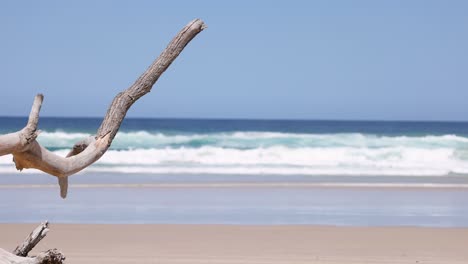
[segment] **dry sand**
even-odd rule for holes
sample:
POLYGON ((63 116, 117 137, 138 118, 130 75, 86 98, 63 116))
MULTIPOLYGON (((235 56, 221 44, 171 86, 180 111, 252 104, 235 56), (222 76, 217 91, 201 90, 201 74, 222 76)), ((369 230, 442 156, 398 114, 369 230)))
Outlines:
MULTIPOLYGON (((382 227, 334 227, 312 226, 239 226, 217 225, 109 225, 55 224, 47 236, 34 251, 43 250, 56 247, 63 251, 67 258, 67 263, 139 263, 198 264, 205 263, 228 264, 305 263, 326 264, 404 263, 439 263, 443 264, 458 263, 468 264, 468 229, 444 228, 382 227)), ((26 224, 0 224, 0 247, 10 251, 37 225, 26 224)))

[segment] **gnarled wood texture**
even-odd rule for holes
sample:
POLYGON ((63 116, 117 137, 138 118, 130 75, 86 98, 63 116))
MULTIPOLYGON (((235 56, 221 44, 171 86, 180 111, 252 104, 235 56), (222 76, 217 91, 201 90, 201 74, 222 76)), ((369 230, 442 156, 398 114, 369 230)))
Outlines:
POLYGON ((0 248, 0 264, 60 264, 64 263, 65 257, 61 252, 56 249, 51 249, 40 253, 34 257, 27 257, 28 253, 45 237, 49 230, 47 221, 45 221, 30 233, 20 245, 15 249, 13 253, 8 252, 0 248))
POLYGON ((16 247, 16 249, 12 253, 18 256, 26 257, 31 250, 45 237, 49 230, 48 225, 48 221, 46 221, 42 223, 27 236, 23 242, 23 243, 16 247))
POLYGON ((0 155, 12 154, 18 171, 27 168, 35 168, 59 178, 60 193, 63 198, 67 196, 68 181, 67 177, 76 173, 87 167, 100 159, 110 146, 128 110, 139 98, 150 92, 152 87, 159 78, 177 57, 191 40, 206 27, 203 21, 199 19, 195 19, 186 25, 172 40, 166 48, 160 55, 140 77, 136 80, 134 84, 127 89, 116 96, 111 104, 95 137, 83 140, 77 143, 66 157, 59 156, 40 145, 36 140, 38 133, 37 127, 39 118, 39 113, 43 99, 43 95, 37 95, 34 101, 28 123, 25 128, 18 132, 4 135, 0 135, 0 155))

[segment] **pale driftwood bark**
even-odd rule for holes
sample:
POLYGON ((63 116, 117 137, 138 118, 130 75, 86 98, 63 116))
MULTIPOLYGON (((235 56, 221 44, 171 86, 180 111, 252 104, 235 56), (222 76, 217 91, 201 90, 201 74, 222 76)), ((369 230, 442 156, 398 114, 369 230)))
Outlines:
POLYGON ((46 221, 42 223, 27 236, 24 240, 22 244, 18 245, 16 249, 13 252, 14 255, 26 257, 31 250, 45 237, 49 230, 48 225, 48 221, 46 221))
POLYGON ((77 143, 66 157, 59 156, 49 151, 40 145, 36 140, 38 133, 37 126, 39 117, 39 113, 43 99, 43 95, 37 95, 35 99, 27 126, 22 130, 15 133, 4 135, 0 135, 0 155, 13 154, 15 164, 17 169, 20 170, 27 168, 35 168, 59 178, 59 184, 61 191, 61 195, 64 199, 67 193, 68 183, 67 177, 78 172, 92 164, 102 157, 109 147, 118 131, 122 122, 125 117, 128 110, 139 98, 150 92, 152 87, 159 78, 177 57, 191 40, 206 27, 203 21, 199 19, 195 19, 185 26, 172 40, 166 48, 160 55, 140 77, 135 82, 132 86, 117 95, 109 108, 95 137, 77 143))
POLYGON ((8 252, 0 248, 0 264, 60 264, 64 263, 65 257, 61 252, 56 249, 51 249, 40 253, 34 257, 27 257, 28 254, 45 236, 49 230, 48 227, 48 222, 46 221, 40 225, 27 236, 23 243, 16 248, 13 253, 8 252))
POLYGON ((65 258, 58 250, 54 249, 48 250, 44 252, 39 253, 36 257, 20 257, 6 251, 0 248, 0 264, 60 264, 64 263, 65 258))
POLYGON ((37 264, 41 263, 36 258, 24 257, 20 257, 15 255, 0 248, 0 264, 37 264))

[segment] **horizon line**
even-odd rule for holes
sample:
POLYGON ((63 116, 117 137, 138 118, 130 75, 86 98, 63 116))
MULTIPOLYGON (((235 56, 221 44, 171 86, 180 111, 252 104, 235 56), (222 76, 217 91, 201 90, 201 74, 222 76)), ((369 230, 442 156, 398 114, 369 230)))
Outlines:
MULTIPOLYGON (((227 121, 308 121, 331 122, 406 122, 423 123, 427 122, 440 123, 468 123, 468 120, 433 120, 423 119, 419 120, 409 119, 405 120, 397 119, 354 119, 330 119, 312 118, 308 119, 304 118, 292 118, 288 119, 284 118, 254 118, 232 117, 224 117, 226 118, 218 117, 128 117, 128 116, 124 119, 137 119, 170 120, 210 120, 214 121, 218 120, 227 121)), ((42 116, 39 118, 64 119, 102 119, 105 117, 91 116, 42 116)), ((0 115, 0 118, 23 118, 27 119, 29 116, 6 116, 0 115)))

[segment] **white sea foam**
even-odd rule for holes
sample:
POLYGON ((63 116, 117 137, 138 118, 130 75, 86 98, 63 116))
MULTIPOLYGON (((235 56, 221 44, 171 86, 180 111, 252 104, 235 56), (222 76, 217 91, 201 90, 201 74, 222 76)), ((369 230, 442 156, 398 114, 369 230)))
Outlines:
MULTIPOLYGON (((87 169, 88 171, 103 172, 148 173, 192 173, 201 174, 205 173, 216 174, 273 174, 334 175, 445 175, 451 173, 468 174, 468 160, 461 158, 453 148, 439 148, 429 149, 399 146, 379 148, 337 147, 291 148, 282 146, 250 149, 237 149, 206 146, 198 148, 188 148, 182 147, 174 148, 119 150, 110 150, 94 165, 87 169)), ((13 172, 10 156, 2 156, 0 160, 0 172, 13 172)), ((64 156, 68 154, 66 150, 54 151, 59 155, 64 156)))
POLYGON ((360 148, 298 148, 274 147, 243 150, 212 147, 192 148, 179 148, 121 151, 112 151, 102 158, 99 162, 100 167, 94 169, 110 169, 114 171, 160 173, 204 173, 227 174, 285 174, 368 175, 444 175, 450 173, 468 173, 468 161, 461 160, 456 157, 452 149, 445 148, 428 150, 413 148, 403 148, 399 147, 378 149, 360 148))
POLYGON ((90 134, 82 133, 73 133, 60 131, 50 132, 45 131, 41 131, 39 135, 38 140, 41 144, 47 147, 66 148, 70 148, 74 144, 79 141, 90 136, 90 134))
MULTIPOLYGON (((184 173, 243 174, 285 174, 326 175, 444 175, 451 173, 468 174, 468 138, 455 135, 399 136, 380 136, 369 134, 352 133, 330 134, 304 134, 269 132, 242 132, 189 134, 153 133, 145 131, 119 132, 111 149, 94 165, 86 170, 91 171, 150 173, 184 173)), ((54 150, 58 155, 65 156, 68 152, 68 148, 78 141, 91 135, 84 133, 74 133, 59 131, 43 131, 38 139, 43 145, 54 150)), ((10 156, 2 156, 0 160, 0 172, 14 172, 10 156)))

